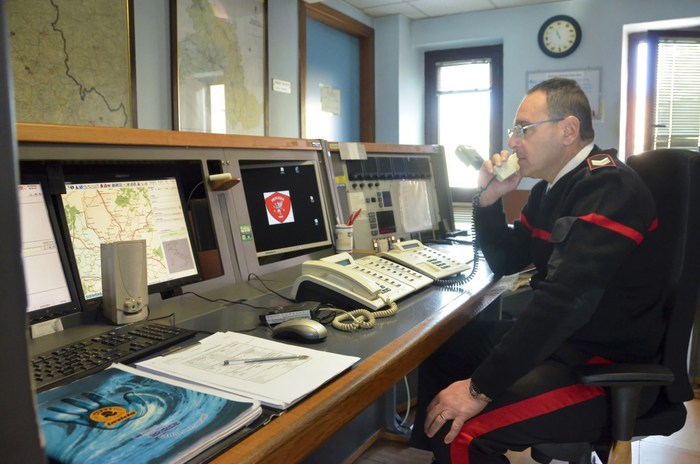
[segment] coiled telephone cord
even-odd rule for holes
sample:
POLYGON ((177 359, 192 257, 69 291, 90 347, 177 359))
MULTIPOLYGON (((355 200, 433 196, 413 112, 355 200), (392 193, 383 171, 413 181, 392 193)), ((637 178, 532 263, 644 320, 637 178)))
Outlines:
POLYGON ((389 308, 384 310, 372 311, 365 309, 356 309, 349 311, 345 311, 334 309, 332 310, 343 313, 334 318, 331 325, 335 328, 342 331, 352 332, 364 329, 370 329, 374 327, 377 318, 383 318, 392 316, 396 314, 398 310, 398 305, 394 302, 386 298, 379 296, 389 308))

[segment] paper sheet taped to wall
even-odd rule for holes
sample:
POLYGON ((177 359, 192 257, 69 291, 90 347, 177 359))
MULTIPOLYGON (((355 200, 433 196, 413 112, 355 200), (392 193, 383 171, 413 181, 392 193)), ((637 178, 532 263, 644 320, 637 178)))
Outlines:
POLYGON ((401 220, 404 230, 409 233, 429 230, 432 226, 430 205, 428 191, 428 182, 424 180, 406 180, 399 183, 399 204, 401 215, 401 220))
POLYGON ((358 143, 343 142, 339 142, 338 145, 340 156, 342 160, 363 160, 367 159, 366 149, 364 144, 358 143))

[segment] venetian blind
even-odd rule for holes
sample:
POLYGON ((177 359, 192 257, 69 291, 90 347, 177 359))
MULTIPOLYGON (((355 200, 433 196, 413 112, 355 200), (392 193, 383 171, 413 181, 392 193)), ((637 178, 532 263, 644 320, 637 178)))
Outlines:
POLYGON ((666 38, 660 37, 657 44, 656 101, 654 119, 654 125, 653 148, 672 148, 698 150, 700 143, 700 38, 666 38))

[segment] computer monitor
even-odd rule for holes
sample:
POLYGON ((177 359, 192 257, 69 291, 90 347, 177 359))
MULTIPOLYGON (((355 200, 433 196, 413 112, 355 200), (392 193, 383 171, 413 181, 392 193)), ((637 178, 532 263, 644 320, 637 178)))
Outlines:
POLYGON ((272 161, 250 160, 241 160, 239 163, 246 205, 257 258, 261 264, 309 252, 313 249, 327 247, 332 244, 325 198, 322 193, 319 164, 312 160, 278 160, 272 161))
POLYGON ((62 218, 69 235, 69 246, 74 268, 79 278, 81 296, 86 303, 98 301, 102 295, 100 243, 145 239, 147 247, 147 277, 149 293, 165 293, 178 289, 183 285, 200 280, 198 264, 186 211, 186 198, 180 186, 179 177, 187 169, 170 163, 145 162, 141 163, 97 163, 93 165, 81 163, 63 165, 63 175, 66 191, 59 196, 62 206, 62 218))
POLYGON ((23 174, 18 190, 23 267, 27 300, 27 316, 30 324, 78 312, 80 307, 76 289, 71 278, 67 255, 61 239, 57 218, 53 206, 48 200, 45 190, 45 180, 31 174, 23 174))

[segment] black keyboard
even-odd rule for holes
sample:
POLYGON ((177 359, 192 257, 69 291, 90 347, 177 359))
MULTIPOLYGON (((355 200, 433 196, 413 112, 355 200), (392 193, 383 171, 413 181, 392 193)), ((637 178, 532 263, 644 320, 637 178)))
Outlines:
POLYGON ((34 356, 31 361, 31 368, 34 374, 35 386, 37 392, 63 384, 99 371, 116 362, 125 363, 142 359, 148 355, 194 336, 198 331, 153 323, 146 323, 119 327, 65 346, 34 356))

